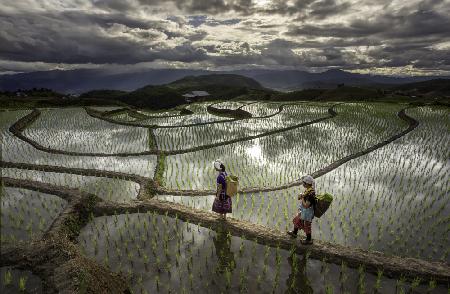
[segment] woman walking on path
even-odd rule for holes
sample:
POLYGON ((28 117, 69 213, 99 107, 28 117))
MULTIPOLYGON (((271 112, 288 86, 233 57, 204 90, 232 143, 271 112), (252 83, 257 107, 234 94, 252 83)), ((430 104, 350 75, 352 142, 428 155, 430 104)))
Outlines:
POLYGON ((232 213, 232 201, 230 196, 226 195, 226 179, 227 173, 224 164, 219 160, 214 161, 214 167, 218 174, 217 181, 216 179, 217 185, 216 196, 212 207, 212 211, 220 214, 223 219, 226 219, 226 213, 232 213))
POLYGON ((312 240, 311 236, 312 230, 312 220, 314 216, 315 198, 315 182, 313 176, 308 175, 304 177, 303 176, 302 181, 303 187, 306 189, 305 192, 299 195, 298 200, 301 200, 299 207, 299 212, 297 216, 293 220, 294 230, 286 232, 292 237, 296 238, 299 229, 304 230, 306 235, 306 239, 301 241, 302 244, 307 245, 312 244, 312 240))

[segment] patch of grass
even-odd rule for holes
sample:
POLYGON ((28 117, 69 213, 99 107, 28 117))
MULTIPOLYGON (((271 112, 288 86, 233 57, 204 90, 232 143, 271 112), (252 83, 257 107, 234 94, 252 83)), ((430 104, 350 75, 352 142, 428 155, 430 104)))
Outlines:
POLYGON ((78 275, 78 284, 79 288, 78 289, 79 293, 87 293, 87 280, 85 271, 81 270, 78 275))
POLYGON ((20 277, 19 280, 19 291, 21 292, 25 292, 26 290, 26 285, 27 277, 20 277))
POLYGON ((159 156, 158 154, 157 164, 154 177, 154 181, 160 186, 164 186, 165 184, 164 175, 165 167, 166 155, 162 154, 160 154, 159 156))
POLYGON ((148 128, 148 140, 149 150, 156 150, 157 148, 156 139, 152 128, 148 128))
POLYGON ((64 223, 64 228, 63 228, 71 240, 76 239, 79 234, 82 227, 90 220, 90 216, 92 212, 94 207, 99 200, 95 195, 90 194, 89 196, 81 200, 75 207, 77 214, 72 215, 67 218, 64 223))
POLYGON ((11 285, 12 281, 12 275, 10 270, 9 270, 5 273, 4 280, 4 285, 7 286, 11 285))

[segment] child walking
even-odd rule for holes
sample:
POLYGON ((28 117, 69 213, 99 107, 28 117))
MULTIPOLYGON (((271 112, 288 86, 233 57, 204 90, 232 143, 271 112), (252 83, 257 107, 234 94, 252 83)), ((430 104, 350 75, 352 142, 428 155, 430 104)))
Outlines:
POLYGON ((291 237, 296 238, 299 230, 303 230, 306 235, 306 239, 300 241, 303 245, 307 245, 312 244, 312 240, 311 236, 312 230, 312 219, 314 218, 315 196, 315 182, 313 177, 309 175, 302 178, 302 184, 305 189, 304 193, 300 194, 298 198, 300 200, 299 211, 298 215, 295 216, 293 220, 294 228, 292 231, 287 232, 291 237))

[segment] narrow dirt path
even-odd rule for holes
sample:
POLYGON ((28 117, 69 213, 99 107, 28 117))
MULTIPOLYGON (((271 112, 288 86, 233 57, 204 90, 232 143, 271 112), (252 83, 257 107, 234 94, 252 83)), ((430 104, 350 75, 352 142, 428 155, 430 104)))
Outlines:
POLYGON ((137 183, 140 187, 137 199, 142 200, 151 198, 156 192, 157 187, 155 182, 150 178, 137 175, 130 174, 118 172, 99 170, 91 169, 75 168, 71 168, 58 166, 42 165, 23 163, 19 163, 0 161, 0 168, 15 168, 20 169, 41 171, 48 172, 63 173, 87 176, 100 177, 104 177, 114 179, 118 179, 130 181, 137 183))
MULTIPOLYGON (((92 195, 87 195, 74 189, 70 189, 44 184, 39 182, 2 178, 4 185, 29 189, 62 196, 64 193, 66 199, 71 199, 72 203, 56 221, 44 239, 53 240, 57 237, 65 236, 66 246, 75 252, 78 250, 71 240, 75 239, 81 227, 88 222, 86 215, 91 212, 96 216, 153 211, 162 215, 176 216, 182 220, 197 224, 203 227, 212 229, 225 228, 234 236, 243 237, 271 247, 289 250, 295 249, 296 253, 303 254, 308 251, 311 257, 340 265, 343 260, 348 266, 356 268, 363 264, 367 272, 376 274, 380 268, 385 276, 393 278, 420 278, 424 281, 433 279, 440 283, 445 284, 450 281, 450 266, 442 262, 433 262, 412 258, 407 258, 388 255, 378 252, 343 246, 326 242, 315 240, 313 245, 304 245, 292 239, 283 232, 250 222, 229 218, 224 222, 216 214, 153 198, 145 201, 134 201, 128 204, 122 204, 99 200, 92 195), (78 220, 76 229, 68 230, 67 221, 74 218, 78 220)), ((1 251, 2 265, 22 264, 26 267, 35 267, 43 263, 50 263, 56 270, 68 261, 67 257, 60 262, 59 258, 60 252, 58 246, 50 247, 32 245, 28 247, 9 248, 1 251), (56 257, 51 257, 49 261, 44 262, 39 254, 48 257, 47 251, 55 253, 57 251, 56 257), (35 264, 28 262, 36 257, 39 261, 35 264)), ((81 263, 86 262, 85 266, 103 269, 99 266, 84 259, 76 253, 77 257, 81 263)), ((44 278, 53 277, 59 273, 55 270, 43 276, 44 278)), ((104 277, 111 278, 113 274, 109 273, 104 277)), ((53 284, 56 289, 57 284, 53 284)))
POLYGON ((321 259, 326 258, 327 261, 340 265, 343 260, 350 266, 356 268, 363 264, 368 272, 376 274, 379 269, 383 269, 383 275, 393 278, 405 277, 412 279, 418 277, 424 280, 434 279, 438 282, 445 284, 450 281, 450 268, 448 264, 440 262, 433 262, 417 259, 386 255, 380 252, 366 250, 315 240, 313 245, 303 245, 299 242, 292 239, 283 232, 250 222, 229 218, 224 222, 215 213, 194 209, 180 204, 159 200, 154 198, 147 201, 136 202, 131 204, 119 204, 104 202, 98 203, 94 209, 94 214, 98 216, 111 215, 115 213, 155 211, 160 214, 167 214, 199 225, 206 228, 216 229, 220 227, 229 230, 232 235, 246 238, 271 247, 278 247, 288 250, 295 248, 296 252, 302 254, 309 250, 312 258, 321 259))

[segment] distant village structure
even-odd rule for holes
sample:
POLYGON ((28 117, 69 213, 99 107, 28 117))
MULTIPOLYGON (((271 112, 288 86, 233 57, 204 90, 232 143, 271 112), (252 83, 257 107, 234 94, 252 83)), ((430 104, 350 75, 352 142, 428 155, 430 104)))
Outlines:
POLYGON ((189 93, 187 93, 181 96, 185 97, 186 102, 192 102, 193 99, 199 97, 206 97, 211 95, 208 92, 204 91, 193 91, 189 93))
POLYGON ((25 93, 21 92, 17 91, 19 92, 15 92, 16 97, 26 97, 29 96, 25 93))

